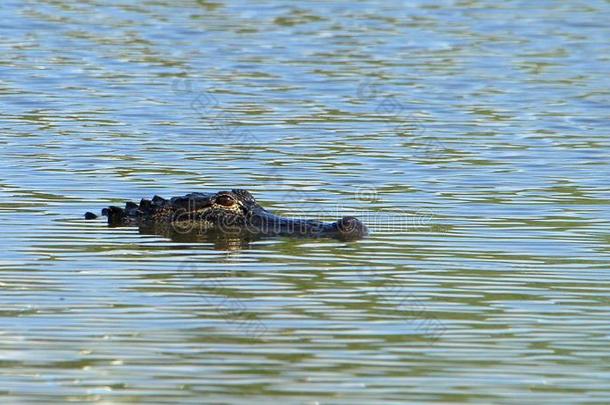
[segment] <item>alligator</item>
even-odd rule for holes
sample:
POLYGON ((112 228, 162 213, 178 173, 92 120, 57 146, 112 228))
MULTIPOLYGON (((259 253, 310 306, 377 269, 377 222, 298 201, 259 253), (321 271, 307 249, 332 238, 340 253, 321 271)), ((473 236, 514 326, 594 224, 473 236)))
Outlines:
MULTIPOLYGON (((113 206, 103 209, 101 215, 107 217, 109 226, 136 226, 147 229, 170 228, 173 233, 214 232, 230 235, 242 235, 259 237, 270 236, 326 237, 344 240, 354 240, 362 238, 368 234, 367 227, 355 217, 347 216, 331 223, 312 220, 282 217, 274 214, 259 205, 250 192, 240 189, 234 189, 230 191, 222 191, 215 193, 196 192, 168 199, 156 195, 151 199, 143 199, 137 204, 131 201, 126 203, 124 208, 113 206)), ((98 219, 96 214, 86 212, 85 219, 98 219)))

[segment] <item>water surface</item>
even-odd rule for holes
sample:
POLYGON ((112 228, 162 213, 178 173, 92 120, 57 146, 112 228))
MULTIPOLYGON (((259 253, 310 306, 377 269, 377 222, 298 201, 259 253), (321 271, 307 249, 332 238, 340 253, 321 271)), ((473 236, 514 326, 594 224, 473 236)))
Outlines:
POLYGON ((282 403, 515 402, 606 402, 610 397, 610 275, 609 106, 610 8, 608 1, 450 1, 274 2, 8 0, 0 10, 0 233, 0 397, 5 402, 59 401, 256 403, 275 398, 282 403), (256 241, 178 241, 128 228, 110 229, 101 221, 84 222, 82 213, 129 200, 234 188, 248 188, 263 205, 281 214, 329 220, 348 214, 364 219, 373 235, 360 242, 280 238, 256 241))

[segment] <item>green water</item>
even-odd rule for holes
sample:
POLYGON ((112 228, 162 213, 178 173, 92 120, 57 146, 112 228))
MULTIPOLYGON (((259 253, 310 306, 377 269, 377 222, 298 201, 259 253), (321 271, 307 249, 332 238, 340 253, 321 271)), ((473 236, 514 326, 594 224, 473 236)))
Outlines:
POLYGON ((1 403, 77 401, 126 402, 367 404, 420 402, 537 403, 610 402, 610 78, 610 4, 606 1, 449 1, 275 2, 8 0, 0 7, 0 378, 1 403), (172 240, 130 228, 110 229, 101 221, 84 221, 81 214, 128 200, 234 188, 248 188, 264 206, 285 215, 329 220, 355 214, 368 224, 372 236, 358 243, 280 238, 252 242, 172 240))

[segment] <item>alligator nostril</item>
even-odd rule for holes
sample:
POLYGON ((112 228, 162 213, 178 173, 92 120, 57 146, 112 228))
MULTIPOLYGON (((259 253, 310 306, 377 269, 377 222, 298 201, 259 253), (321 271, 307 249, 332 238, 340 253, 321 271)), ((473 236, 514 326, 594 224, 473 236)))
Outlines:
POLYGON ((367 235, 368 233, 368 229, 361 221, 354 217, 342 217, 337 223, 337 228, 343 238, 348 239, 357 239, 367 235))

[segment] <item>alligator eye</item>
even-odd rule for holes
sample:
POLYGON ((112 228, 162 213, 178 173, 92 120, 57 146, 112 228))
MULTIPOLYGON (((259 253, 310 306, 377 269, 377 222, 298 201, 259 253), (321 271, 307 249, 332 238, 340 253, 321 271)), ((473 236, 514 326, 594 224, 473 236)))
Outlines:
POLYGON ((215 199, 216 203, 227 207, 231 206, 235 204, 235 201, 231 196, 227 195, 222 195, 220 196, 215 199))

